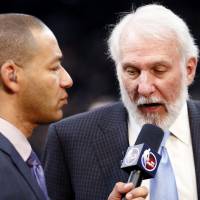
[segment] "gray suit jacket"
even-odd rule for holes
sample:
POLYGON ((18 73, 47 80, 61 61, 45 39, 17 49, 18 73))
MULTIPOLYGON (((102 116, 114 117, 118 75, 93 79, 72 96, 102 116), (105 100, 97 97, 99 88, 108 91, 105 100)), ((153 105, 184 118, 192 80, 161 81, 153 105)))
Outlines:
MULTIPOLYGON (((121 163, 128 146, 127 112, 121 102, 98 109, 94 111, 80 114, 65 119, 50 126, 44 156, 44 165, 47 181, 47 185, 50 197, 54 200, 106 200, 113 188, 115 183, 119 181, 127 182, 128 174, 120 169, 121 163)), ((196 173, 198 192, 200 196, 200 146, 198 142, 200 138, 198 132, 200 129, 200 103, 192 101, 188 103, 189 111, 190 125, 192 136, 196 173)))
POLYGON ((0 200, 45 200, 45 198, 38 185, 35 179, 33 178, 30 170, 26 163, 23 160, 15 149, 13 145, 0 133, 0 200))

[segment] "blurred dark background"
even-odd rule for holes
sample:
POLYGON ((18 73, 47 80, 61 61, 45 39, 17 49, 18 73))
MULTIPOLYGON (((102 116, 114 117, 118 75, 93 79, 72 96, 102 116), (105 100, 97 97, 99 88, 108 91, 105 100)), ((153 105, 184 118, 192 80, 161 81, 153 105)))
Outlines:
MULTIPOLYGON (((38 17, 53 31, 57 38, 64 55, 63 65, 73 78, 74 83, 73 88, 69 90, 69 104, 64 109, 64 117, 88 110, 94 102, 101 101, 116 101, 119 97, 118 84, 115 77, 115 70, 114 65, 107 55, 107 46, 106 41, 108 37, 111 27, 119 20, 119 16, 126 12, 141 5, 151 3, 156 1, 140 0, 56 0, 1 0, 0 9, 0 13, 10 12, 14 12, 30 14, 38 17)), ((192 33, 196 39, 197 44, 200 44, 200 13, 197 0, 184 1, 184 0, 159 0, 155 2, 168 7, 184 19, 190 27, 192 33)), ((48 126, 49 125, 42 125, 34 130, 34 135, 30 140, 33 147, 40 157, 43 148, 48 126)), ((190 95, 195 99, 200 99, 200 95, 199 91, 200 85, 200 69, 198 69, 196 79, 194 83, 190 88, 190 95)))

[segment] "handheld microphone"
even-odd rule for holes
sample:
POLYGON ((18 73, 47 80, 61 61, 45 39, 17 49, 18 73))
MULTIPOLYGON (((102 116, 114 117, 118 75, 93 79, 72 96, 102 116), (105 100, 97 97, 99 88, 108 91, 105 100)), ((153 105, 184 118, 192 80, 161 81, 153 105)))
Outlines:
MULTIPOLYGON (((157 171, 161 157, 157 152, 160 146, 164 136, 164 133, 162 129, 158 127, 151 124, 145 124, 142 128, 136 141, 134 146, 132 146, 128 147, 127 151, 124 158, 122 162, 121 168, 130 173, 128 181, 128 183, 132 182, 133 183, 135 187, 137 187, 141 185, 142 180, 152 178, 154 177, 157 171)), ((125 196, 122 200, 126 200, 125 196)))

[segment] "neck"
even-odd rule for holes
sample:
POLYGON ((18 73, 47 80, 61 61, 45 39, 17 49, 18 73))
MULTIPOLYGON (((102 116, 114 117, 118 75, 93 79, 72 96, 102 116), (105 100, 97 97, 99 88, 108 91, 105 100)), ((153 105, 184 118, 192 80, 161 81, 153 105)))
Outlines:
POLYGON ((18 103, 17 98, 14 94, 12 97, 6 94, 0 90, 0 100, 1 98, 0 105, 0 117, 8 121, 9 122, 21 131, 27 138, 31 136, 32 134, 33 129, 37 126, 37 124, 32 122, 28 117, 26 113, 23 112, 21 108, 18 103))
POLYGON ((25 136, 27 138, 31 136, 34 128, 38 125, 34 124, 33 124, 23 119, 20 115, 15 115, 13 112, 11 116, 9 113, 1 112, 0 110, 0 117, 9 122, 21 131, 25 136))

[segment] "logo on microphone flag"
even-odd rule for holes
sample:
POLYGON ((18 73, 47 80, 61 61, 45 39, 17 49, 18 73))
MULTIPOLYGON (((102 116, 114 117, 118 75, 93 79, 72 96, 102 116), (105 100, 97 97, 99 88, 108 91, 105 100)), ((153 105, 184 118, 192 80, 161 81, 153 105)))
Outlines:
POLYGON ((156 157, 153 152, 152 153, 150 148, 149 148, 144 151, 142 157, 141 155, 141 160, 142 166, 143 166, 145 170, 150 171, 152 171, 156 169, 157 165, 157 161, 156 157))
POLYGON ((126 159, 124 161, 126 166, 127 164, 127 166, 131 165, 135 164, 135 163, 137 160, 139 156, 140 151, 139 150, 138 148, 129 148, 129 149, 126 154, 126 159))
POLYGON ((143 179, 152 178, 154 177, 158 168, 161 157, 160 155, 149 146, 143 143, 144 144, 141 144, 133 146, 129 146, 126 153, 121 165, 121 168, 125 170, 125 171, 129 173, 133 170, 142 170, 143 178, 143 179))

